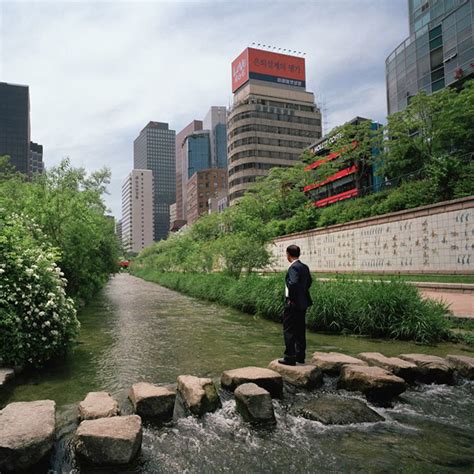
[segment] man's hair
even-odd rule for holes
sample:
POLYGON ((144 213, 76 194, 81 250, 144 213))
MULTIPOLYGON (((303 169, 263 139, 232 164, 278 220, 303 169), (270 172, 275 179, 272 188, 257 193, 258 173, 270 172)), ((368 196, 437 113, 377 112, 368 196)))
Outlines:
POLYGON ((296 245, 291 245, 287 247, 286 251, 290 256, 294 258, 298 258, 300 255, 300 247, 296 245))

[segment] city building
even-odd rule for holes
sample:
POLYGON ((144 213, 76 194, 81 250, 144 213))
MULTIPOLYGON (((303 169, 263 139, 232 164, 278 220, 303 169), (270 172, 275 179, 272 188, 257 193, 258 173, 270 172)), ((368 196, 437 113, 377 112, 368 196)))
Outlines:
POLYGON ((474 12, 474 0, 408 0, 410 36, 391 53, 386 60, 387 107, 389 115, 404 109, 412 97, 422 90, 429 94, 433 93, 447 86, 460 87, 465 80, 473 77, 474 69, 473 22, 474 12))
POLYGON ((176 198, 175 131, 169 129, 169 125, 166 123, 150 121, 144 128, 134 142, 134 169, 147 169, 152 171, 153 177, 153 204, 154 240, 158 241, 167 237, 169 230, 169 206, 176 202, 176 198))
POLYGON ((169 206, 170 225, 170 232, 173 231, 173 225, 176 220, 176 203, 174 203, 169 206))
POLYGON ((203 129, 209 131, 210 135, 211 168, 227 168, 227 109, 223 106, 212 106, 206 115, 203 121, 203 129))
POLYGON ((10 155, 10 162, 18 172, 29 174, 30 168, 30 107, 29 90, 28 86, 12 84, 0 82, 0 156, 6 155, 10 155))
MULTIPOLYGON (((382 177, 376 175, 377 167, 375 164, 366 167, 361 178, 359 183, 356 182, 356 175, 359 171, 357 164, 349 162, 345 161, 334 174, 321 181, 317 181, 304 187, 304 191, 316 207, 324 207, 330 204, 343 200, 359 196, 379 190, 382 185, 382 177)), ((305 171, 310 172, 316 169, 324 163, 336 159, 341 155, 340 151, 331 151, 332 145, 337 136, 330 137, 326 136, 312 144, 308 149, 315 157, 315 161, 306 167, 305 171)), ((355 117, 348 124, 356 125, 363 121, 371 120, 370 119, 359 117, 355 117)), ((372 121, 371 127, 374 131, 379 129, 381 126, 378 122, 372 121)), ((376 149, 372 149, 373 156, 380 152, 376 149)), ((351 146, 356 149, 358 144, 354 141, 351 146)))
POLYGON ((43 154, 43 146, 34 142, 30 142, 29 167, 29 175, 32 176, 42 173, 44 171, 43 154))
POLYGON ((220 213, 227 207, 228 197, 227 189, 215 193, 217 194, 211 196, 208 200, 208 214, 216 213, 220 213))
POLYGON ((208 213, 208 204, 209 198, 216 196, 220 192, 226 191, 227 187, 227 170, 219 168, 213 168, 195 172, 188 181, 187 186, 187 223, 192 224, 198 219, 200 215, 208 213))
POLYGON ((227 128, 228 140, 229 204, 233 205, 259 176, 265 176, 272 167, 291 167, 303 151, 316 139, 321 137, 321 114, 315 103, 314 94, 306 90, 305 58, 247 48, 232 62, 232 76, 233 104, 228 116, 227 128))
POLYGON ((176 135, 176 143, 175 147, 176 151, 176 221, 185 221, 185 205, 187 201, 186 197, 186 193, 188 169, 188 153, 187 149, 186 138, 193 133, 202 129, 202 121, 194 120, 176 135))
POLYGON ((120 244, 122 244, 123 239, 122 238, 122 219, 118 220, 117 220, 115 224, 115 233, 120 244))
POLYGON ((154 197, 153 186, 153 171, 145 169, 133 169, 124 182, 122 188, 122 212, 121 229, 123 249, 127 252, 137 253, 154 242, 154 224, 153 201, 154 197))
POLYGON ((203 121, 194 120, 176 135, 176 201, 177 207, 176 220, 171 227, 175 228, 187 221, 188 203, 187 193, 189 180, 196 172, 215 168, 226 169, 227 165, 227 144, 226 121, 227 109, 222 106, 212 106, 206 115, 203 121))

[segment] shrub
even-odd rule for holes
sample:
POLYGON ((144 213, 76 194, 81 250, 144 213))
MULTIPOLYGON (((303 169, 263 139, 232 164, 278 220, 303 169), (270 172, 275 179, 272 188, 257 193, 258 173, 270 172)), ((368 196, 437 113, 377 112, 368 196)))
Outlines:
POLYGON ((66 281, 60 269, 55 262, 58 257, 57 252, 47 244, 45 238, 37 226, 21 216, 15 215, 8 217, 0 214, 0 358, 7 363, 17 365, 29 365, 38 366, 65 351, 78 332, 79 324, 72 299, 66 296, 65 291, 66 281))

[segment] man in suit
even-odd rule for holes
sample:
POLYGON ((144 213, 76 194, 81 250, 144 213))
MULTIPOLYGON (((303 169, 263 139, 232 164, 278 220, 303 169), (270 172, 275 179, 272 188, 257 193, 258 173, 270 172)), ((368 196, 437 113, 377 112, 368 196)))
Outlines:
POLYGON ((283 316, 283 329, 285 345, 286 346, 284 358, 277 361, 282 364, 294 366, 297 363, 305 363, 306 339, 306 333, 305 316, 307 308, 312 304, 309 288, 311 287, 312 281, 311 275, 308 266, 303 263, 299 260, 300 252, 300 248, 295 245, 291 245, 286 248, 287 259, 290 264, 286 276, 285 301, 283 316))

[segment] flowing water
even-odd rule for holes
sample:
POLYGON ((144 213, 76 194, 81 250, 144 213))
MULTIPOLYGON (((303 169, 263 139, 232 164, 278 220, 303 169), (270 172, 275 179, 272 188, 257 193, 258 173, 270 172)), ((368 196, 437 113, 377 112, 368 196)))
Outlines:
MULTIPOLYGON (((387 419, 377 423, 330 427, 295 416, 290 407, 315 395, 306 392, 286 393, 283 400, 274 402, 278 424, 272 428, 253 428, 240 420, 231 396, 223 392, 223 409, 199 419, 187 418, 163 426, 145 423, 142 452, 133 464, 122 468, 92 468, 77 464, 70 447, 72 435, 76 427, 77 405, 89 391, 107 390, 118 399, 126 414, 132 410, 126 396, 132 384, 139 381, 167 384, 174 382, 179 374, 188 374, 213 377, 217 382, 222 370, 252 365, 263 366, 281 355, 283 344, 280 325, 230 309, 196 300, 125 274, 113 278, 99 296, 80 313, 81 329, 80 342, 68 357, 56 365, 37 372, 22 374, 0 393, 0 407, 13 401, 51 399, 57 402, 57 442, 48 467, 52 472, 189 473, 237 472, 249 473, 364 472, 474 472, 474 382, 460 381, 454 386, 436 385, 411 387, 392 408, 373 407, 387 419)), ((423 352, 444 356, 449 353, 471 355, 461 346, 445 344, 429 347, 406 343, 347 336, 337 336, 308 333, 308 355, 317 350, 334 350, 354 355, 363 351, 376 351, 391 355, 410 352, 423 352)), ((326 378, 323 390, 334 392, 334 380, 326 378)), ((338 392, 337 396, 352 397, 357 395, 338 392)))

